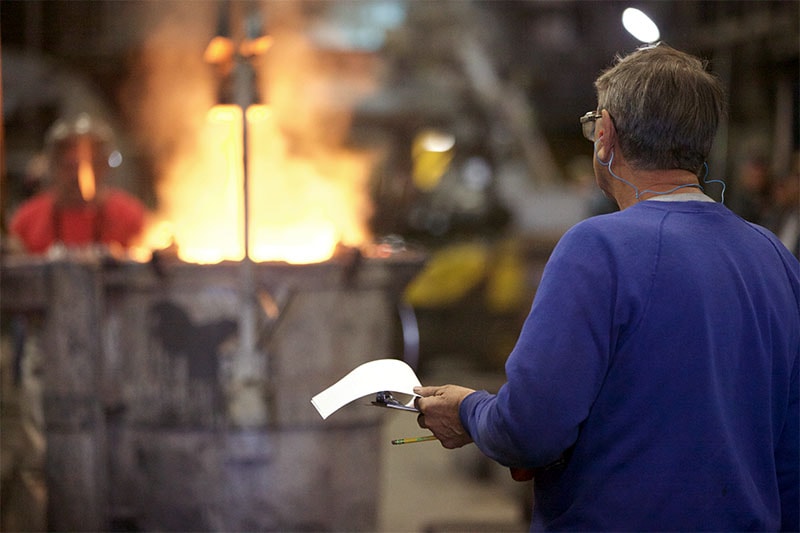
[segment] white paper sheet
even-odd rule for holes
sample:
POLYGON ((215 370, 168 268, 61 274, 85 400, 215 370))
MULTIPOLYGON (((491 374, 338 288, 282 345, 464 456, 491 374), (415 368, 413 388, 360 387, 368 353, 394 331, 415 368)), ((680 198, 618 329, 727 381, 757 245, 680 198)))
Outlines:
POLYGON ((324 420, 340 408, 355 400, 368 395, 383 391, 388 391, 411 395, 413 399, 406 405, 412 405, 415 395, 412 388, 422 385, 410 365, 398 359, 380 359, 365 363, 357 367, 336 383, 313 397, 311 402, 324 420))

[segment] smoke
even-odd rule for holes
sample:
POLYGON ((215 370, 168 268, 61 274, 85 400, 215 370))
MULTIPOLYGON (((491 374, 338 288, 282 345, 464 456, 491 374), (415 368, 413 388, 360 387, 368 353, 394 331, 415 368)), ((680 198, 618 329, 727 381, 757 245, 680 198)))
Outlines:
POLYGON ((137 143, 154 162, 157 174, 161 177, 168 171, 170 162, 193 150, 196 135, 203 125, 206 112, 215 102, 213 71, 203 61, 203 51, 214 31, 215 4, 210 2, 145 2, 145 7, 155 10, 141 19, 141 24, 149 29, 138 51, 134 54, 129 79, 122 92, 122 99, 137 143))

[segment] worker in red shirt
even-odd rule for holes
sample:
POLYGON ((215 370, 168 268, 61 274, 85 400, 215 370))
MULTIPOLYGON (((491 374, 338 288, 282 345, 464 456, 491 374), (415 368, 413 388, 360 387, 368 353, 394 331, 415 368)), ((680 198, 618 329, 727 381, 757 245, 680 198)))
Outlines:
POLYGON ((49 186, 19 206, 10 223, 10 235, 20 241, 26 251, 33 254, 46 253, 55 243, 72 248, 99 245, 128 247, 142 230, 146 210, 141 202, 131 195, 106 183, 110 170, 108 159, 112 148, 112 132, 106 124, 85 114, 81 114, 77 118, 57 121, 48 132, 45 147, 48 164, 49 186))

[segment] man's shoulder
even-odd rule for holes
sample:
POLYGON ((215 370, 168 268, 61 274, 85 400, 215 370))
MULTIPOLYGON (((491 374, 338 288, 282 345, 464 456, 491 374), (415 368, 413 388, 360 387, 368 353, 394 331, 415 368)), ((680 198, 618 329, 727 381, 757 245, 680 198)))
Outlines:
POLYGON ((585 238, 592 235, 607 235, 611 237, 631 226, 631 214, 625 211, 617 212, 599 215, 584 219, 576 224, 565 233, 564 238, 585 238))
POLYGON ((592 232, 596 231, 603 232, 613 231, 617 233, 635 232, 649 228, 654 225, 659 225, 662 219, 667 216, 670 210, 680 206, 669 202, 643 202, 616 212, 598 215, 585 219, 575 225, 572 229, 581 232, 592 232))
POLYGON ((622 211, 590 217, 580 222, 568 230, 560 240, 557 247, 561 253, 576 254, 581 257, 587 257, 597 258, 601 256, 640 254, 656 251, 653 246, 657 241, 656 234, 659 230, 659 219, 662 217, 633 212, 632 207, 622 211))

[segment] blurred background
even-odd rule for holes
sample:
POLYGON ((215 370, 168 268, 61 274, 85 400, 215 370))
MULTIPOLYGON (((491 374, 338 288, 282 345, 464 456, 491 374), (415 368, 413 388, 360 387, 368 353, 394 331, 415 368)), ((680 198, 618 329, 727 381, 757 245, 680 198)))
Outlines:
MULTIPOLYGON (((403 358, 426 384, 453 382, 493 391, 503 381, 503 365, 530 306, 545 262, 560 235, 579 220, 616 209, 594 186, 591 145, 582 137, 577 118, 597 106, 592 82, 614 59, 656 39, 706 59, 728 93, 730 108, 709 156, 709 180, 725 180, 724 202, 743 217, 771 228, 797 255, 800 128, 800 1, 359 0, 201 1, 5 0, 0 5, 2 98, 0 228, 2 232, 2 530, 255 530, 514 531, 527 529, 531 490, 469 448, 449 453, 433 442, 391 447, 389 439, 418 434, 413 416, 353 405, 321 422, 307 400, 363 361, 385 357, 403 358), (24 254, 8 239, 9 222, 21 204, 49 186, 43 140, 54 121, 83 114, 101 119, 114 130, 111 183, 143 201, 148 217, 137 243, 122 252, 24 254), (638 37, 623 25, 623 11, 638 7, 660 32, 638 37)), ((722 200, 722 187, 709 184, 706 193, 722 200)))

